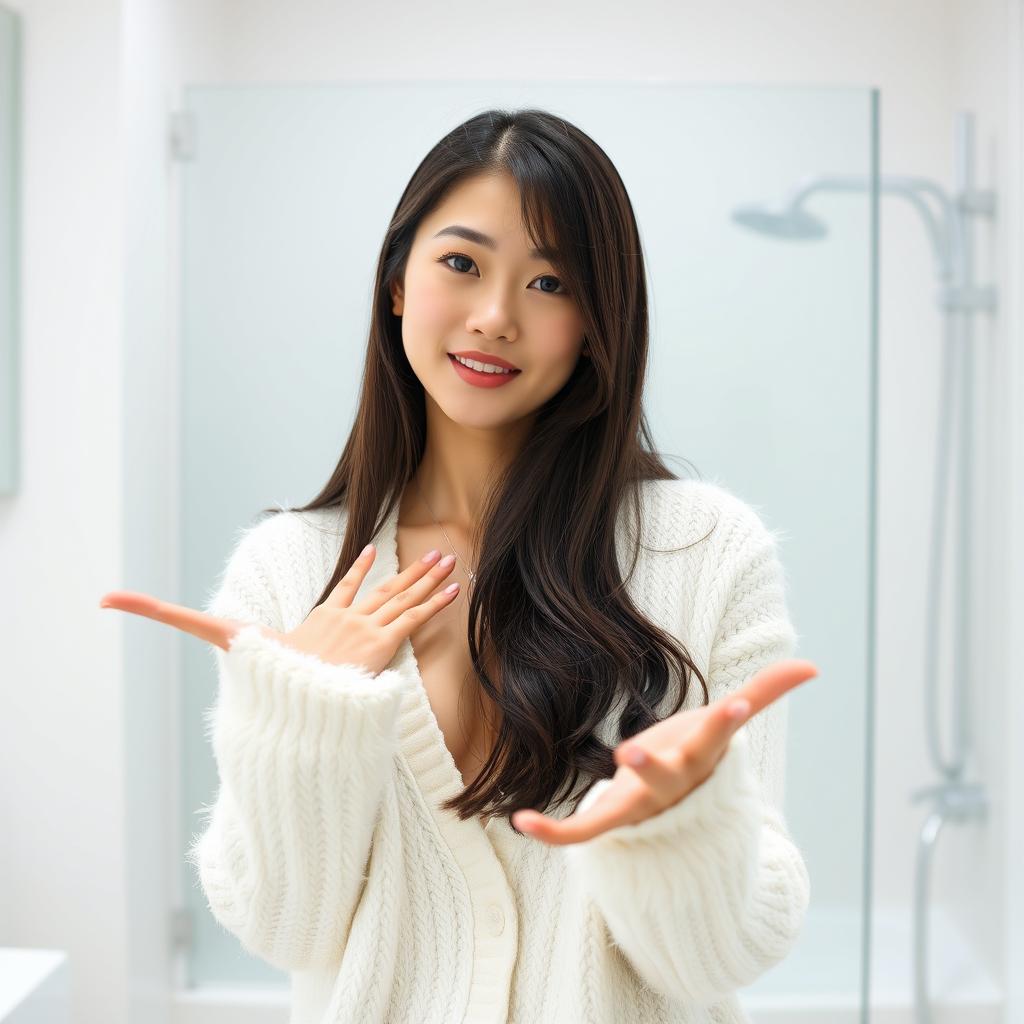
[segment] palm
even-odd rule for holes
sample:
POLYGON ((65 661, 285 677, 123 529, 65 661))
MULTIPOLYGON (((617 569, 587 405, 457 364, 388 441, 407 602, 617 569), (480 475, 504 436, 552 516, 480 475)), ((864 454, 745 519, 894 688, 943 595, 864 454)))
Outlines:
POLYGON ((559 820, 531 810, 514 812, 513 825, 550 844, 564 845, 585 841, 621 825, 639 823, 679 802, 709 777, 724 754, 733 733, 749 718, 799 684, 819 674, 816 665, 804 659, 786 659, 767 666, 729 696, 702 708, 682 710, 623 742, 615 751, 617 769, 611 783, 587 811, 559 820), (646 763, 635 767, 626 761, 630 752, 641 749, 646 763), (739 700, 747 702, 750 709, 738 719, 730 713, 739 700))

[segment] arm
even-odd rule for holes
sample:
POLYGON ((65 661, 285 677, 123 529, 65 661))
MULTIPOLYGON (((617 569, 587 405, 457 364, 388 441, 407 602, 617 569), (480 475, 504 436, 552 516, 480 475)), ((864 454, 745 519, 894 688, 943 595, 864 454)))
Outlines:
MULTIPOLYGON (((219 697, 206 717, 221 784, 205 831, 192 845, 186 858, 196 867, 214 919, 238 937, 245 949, 276 966, 291 971, 340 959, 362 887, 376 818, 395 745, 394 722, 405 685, 400 673, 388 669, 375 677, 359 665, 332 665, 263 636, 257 628, 241 629, 226 652, 216 647, 219 697)), ((206 610, 215 615, 283 629, 270 583, 258 557, 256 539, 268 522, 248 530, 232 554, 219 590, 206 610)))
MULTIPOLYGON (((670 998, 701 1004, 716 1002, 751 982, 785 957, 797 939, 809 900, 809 878, 802 855, 788 834, 782 812, 787 705, 774 702, 739 729, 710 777, 681 801, 639 824, 622 826, 564 850, 602 915, 613 941, 648 984, 670 998)), ((708 678, 710 701, 722 700, 768 664, 792 656, 796 638, 786 611, 783 570, 776 557, 774 539, 750 508, 735 519, 729 542, 741 545, 727 584, 728 596, 711 648, 708 678)), ((599 780, 588 793, 578 811, 586 811, 612 780, 599 780)))

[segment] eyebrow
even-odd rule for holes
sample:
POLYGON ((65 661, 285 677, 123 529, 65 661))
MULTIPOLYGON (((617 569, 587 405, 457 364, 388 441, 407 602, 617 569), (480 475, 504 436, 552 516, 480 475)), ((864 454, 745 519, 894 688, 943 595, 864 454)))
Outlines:
MULTIPOLYGON (((450 225, 437 232, 433 237, 435 238, 445 235, 452 235, 486 247, 492 250, 497 250, 497 242, 489 236, 472 228, 461 225, 450 225)), ((557 261, 557 255, 555 250, 545 247, 530 249, 529 254, 531 258, 539 260, 557 261)))

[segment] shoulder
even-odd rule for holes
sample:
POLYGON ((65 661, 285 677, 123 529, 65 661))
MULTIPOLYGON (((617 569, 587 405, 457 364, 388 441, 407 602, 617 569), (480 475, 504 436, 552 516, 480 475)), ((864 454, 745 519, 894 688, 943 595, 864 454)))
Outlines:
POLYGON ((643 510, 645 543, 661 548, 678 548, 689 547, 709 540, 717 528, 721 516, 724 491, 702 480, 686 479, 643 480, 640 489, 643 510))
POLYGON ((277 528, 282 531, 306 537, 324 536, 335 537, 343 537, 347 513, 345 506, 332 506, 308 511, 282 509, 272 517, 268 516, 266 522, 276 518, 282 524, 277 528))
POLYGON ((783 532, 769 527, 760 508, 744 499, 717 480, 676 479, 644 481, 641 491, 647 525, 648 542, 663 547, 680 548, 707 542, 710 550, 714 550, 720 560, 741 556, 744 547, 752 544, 773 546, 783 532))
POLYGON ((320 537, 337 538, 343 537, 345 512, 342 508, 319 509, 311 511, 288 510, 279 506, 273 513, 264 513, 256 520, 239 528, 235 536, 234 551, 262 561, 271 561, 285 549, 317 542, 320 537))
POLYGON ((221 571, 216 589, 222 591, 226 588, 260 588, 264 593, 275 594, 295 576, 295 567, 304 560, 315 562, 322 559, 325 551, 339 549, 344 527, 344 509, 335 508, 306 511, 290 510, 279 507, 276 512, 263 514, 257 519, 241 526, 235 532, 228 556, 221 571))

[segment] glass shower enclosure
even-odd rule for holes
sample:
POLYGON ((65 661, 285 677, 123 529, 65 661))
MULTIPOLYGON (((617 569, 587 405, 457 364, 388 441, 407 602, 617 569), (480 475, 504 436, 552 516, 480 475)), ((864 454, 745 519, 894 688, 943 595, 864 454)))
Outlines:
MULTIPOLYGON (((870 89, 583 82, 516 83, 495 81, 190 87, 173 123, 181 190, 181 602, 201 607, 239 531, 265 506, 307 502, 333 467, 349 430, 362 367, 375 265, 386 223, 418 161, 449 128, 487 107, 542 107, 577 123, 605 149, 623 177, 640 226, 651 302, 651 358, 644 402, 656 442, 677 474, 718 481, 756 507, 781 540, 789 606, 800 639, 796 653, 817 663, 821 677, 790 695, 785 805, 788 824, 808 863, 813 903, 792 955, 740 994, 757 1024, 865 1021, 869 924, 877 400, 878 94, 870 89), (857 178, 864 186, 853 194, 823 189, 805 203, 827 232, 785 209, 786 196, 814 175, 857 178)), ((245 1004, 248 1020, 281 1020, 288 976, 251 957, 212 919, 184 854, 197 828, 197 809, 213 803, 218 779, 202 720, 217 691, 213 660, 201 646, 182 638, 180 704, 180 972, 190 990, 187 1013, 245 1004)))

